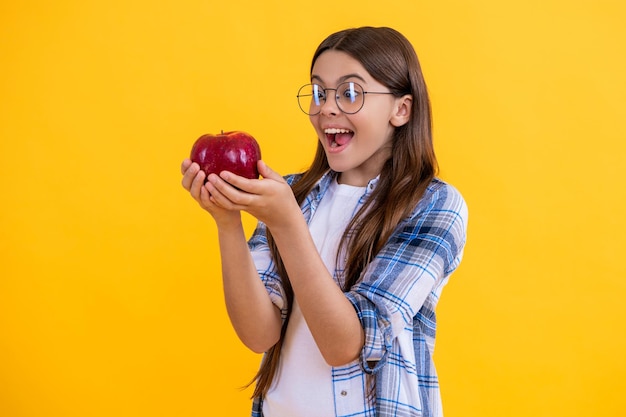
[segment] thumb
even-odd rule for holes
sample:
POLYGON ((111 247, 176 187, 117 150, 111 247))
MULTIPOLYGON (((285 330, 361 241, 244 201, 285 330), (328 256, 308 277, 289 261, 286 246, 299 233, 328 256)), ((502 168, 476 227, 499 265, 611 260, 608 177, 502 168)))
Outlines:
POLYGON ((283 180, 282 176, 274 171, 266 164, 261 160, 259 160, 257 164, 258 170, 260 174, 263 178, 278 180, 283 180))

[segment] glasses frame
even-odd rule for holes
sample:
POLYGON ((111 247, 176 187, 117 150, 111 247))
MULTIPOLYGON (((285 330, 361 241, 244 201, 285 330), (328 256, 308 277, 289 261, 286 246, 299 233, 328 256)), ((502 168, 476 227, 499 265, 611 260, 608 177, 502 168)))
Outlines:
MULTIPOLYGON (((299 88, 297 96, 298 104, 301 111, 310 116, 314 116, 321 113, 322 106, 326 103, 328 95, 327 91, 335 91, 335 103, 340 111, 345 114, 356 114, 364 107, 365 101, 365 95, 369 94, 396 95, 392 92, 385 92, 365 91, 362 86, 358 83, 350 81, 339 83, 336 88, 324 88, 320 85, 315 83, 309 83, 302 86, 299 88), (340 96, 337 93, 339 87, 344 84, 352 84, 359 87, 362 90, 363 98, 361 105, 355 112, 345 112, 339 103, 340 96), (312 101, 312 95, 305 94, 301 95, 301 91, 306 87, 316 85, 323 91, 326 98, 322 99, 324 103, 318 106, 318 111, 314 113, 310 113, 303 108, 301 102, 301 98, 308 97, 310 96, 312 101)), ((311 106, 309 103, 309 109, 311 106)))

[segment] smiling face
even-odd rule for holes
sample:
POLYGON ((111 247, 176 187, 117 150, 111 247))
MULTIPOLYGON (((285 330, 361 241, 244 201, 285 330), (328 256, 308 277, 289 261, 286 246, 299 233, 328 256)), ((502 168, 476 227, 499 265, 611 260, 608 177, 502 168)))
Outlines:
MULTIPOLYGON (((329 90, 326 102, 322 105, 320 113, 309 117, 311 122, 325 151, 331 169, 340 173, 339 182, 356 186, 364 186, 373 178, 379 174, 385 161, 390 157, 392 148, 392 134, 395 128, 406 123, 409 118, 411 95, 399 97, 385 94, 366 94, 363 108, 355 114, 345 114, 337 106, 334 90, 329 90)), ((322 53, 315 61, 310 80, 324 88, 333 89, 343 82, 355 82, 361 85, 365 91, 386 92, 390 90, 371 77, 359 62, 344 52, 329 50, 322 53)))

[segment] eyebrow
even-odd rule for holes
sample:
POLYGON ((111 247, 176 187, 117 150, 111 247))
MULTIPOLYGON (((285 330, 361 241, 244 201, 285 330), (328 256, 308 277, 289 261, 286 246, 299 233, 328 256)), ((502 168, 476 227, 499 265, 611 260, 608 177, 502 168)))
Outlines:
MULTIPOLYGON (((348 74, 343 76, 339 78, 339 83, 344 82, 349 79, 352 78, 356 78, 360 80, 365 83, 366 81, 363 77, 358 74, 354 73, 350 74, 348 74)), ((312 76, 311 74, 311 81, 315 81, 314 80, 318 81, 323 84, 323 81, 321 77, 317 75, 313 74, 312 76)))

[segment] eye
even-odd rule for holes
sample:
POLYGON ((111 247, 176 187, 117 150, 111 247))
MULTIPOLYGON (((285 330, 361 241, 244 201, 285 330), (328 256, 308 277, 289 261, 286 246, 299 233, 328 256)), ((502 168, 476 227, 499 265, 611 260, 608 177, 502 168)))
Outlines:
POLYGON ((359 98, 362 93, 361 87, 357 84, 352 82, 348 82, 341 85, 338 89, 339 89, 338 94, 341 98, 341 99, 346 100, 352 103, 356 102, 359 98))
POLYGON ((312 95, 313 99, 318 105, 320 101, 325 101, 326 99, 326 94, 325 89, 320 86, 316 84, 312 84, 312 95))

